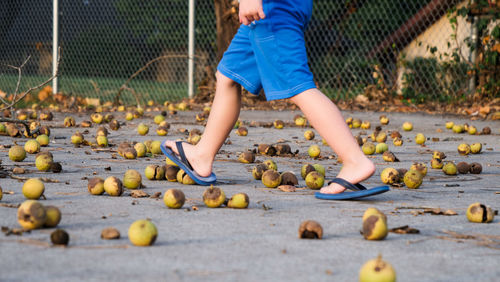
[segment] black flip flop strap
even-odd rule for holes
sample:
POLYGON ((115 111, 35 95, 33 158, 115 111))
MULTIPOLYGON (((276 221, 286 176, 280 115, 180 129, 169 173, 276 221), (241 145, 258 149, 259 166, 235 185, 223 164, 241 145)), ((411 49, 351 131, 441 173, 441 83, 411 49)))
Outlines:
POLYGON ((354 191, 367 190, 367 188, 360 184, 353 184, 349 182, 344 179, 340 178, 335 178, 332 180, 327 184, 336 183, 342 186, 347 189, 353 190, 354 191))
POLYGON ((186 157, 185 154, 182 144, 184 142, 180 141, 177 141, 176 144, 177 149, 182 162, 191 170, 193 170, 193 169, 186 157))

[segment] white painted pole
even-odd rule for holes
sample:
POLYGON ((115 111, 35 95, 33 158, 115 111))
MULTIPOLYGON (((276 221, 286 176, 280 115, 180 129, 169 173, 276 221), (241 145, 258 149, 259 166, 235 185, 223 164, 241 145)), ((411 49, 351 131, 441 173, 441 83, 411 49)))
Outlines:
MULTIPOLYGON (((55 75, 57 71, 58 52, 59 40, 59 0, 53 0, 53 45, 52 66, 52 75, 55 75)), ((58 91, 58 77, 55 77, 52 82, 53 93, 56 94, 58 91)))
MULTIPOLYGON (((470 59, 469 57, 470 62, 474 65, 477 63, 477 59, 478 37, 478 30, 477 26, 479 18, 479 17, 475 16, 472 18, 471 25, 471 40, 473 45, 473 49, 470 53, 470 59)), ((469 89, 470 93, 474 93, 476 89, 476 76, 474 75, 470 77, 469 84, 469 89)), ((476 1, 472 1, 473 5, 476 1)))
POLYGON ((188 29, 188 95, 191 99, 194 95, 194 61, 195 45, 194 43, 195 39, 194 35, 195 17, 195 0, 189 0, 189 13, 188 22, 189 20, 188 29))

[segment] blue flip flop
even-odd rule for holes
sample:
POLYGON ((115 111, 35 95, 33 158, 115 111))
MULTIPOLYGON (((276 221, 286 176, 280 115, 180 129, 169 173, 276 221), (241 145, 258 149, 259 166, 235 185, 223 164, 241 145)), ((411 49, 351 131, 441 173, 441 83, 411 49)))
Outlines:
POLYGON ((171 160, 187 173, 197 184, 207 186, 216 183, 216 175, 212 172, 210 176, 206 177, 199 176, 193 169, 186 157, 183 148, 182 143, 184 142, 180 141, 175 142, 179 155, 176 154, 173 150, 166 146, 164 141, 160 146, 163 153, 171 160))
POLYGON ((358 183, 359 184, 353 184, 341 178, 336 178, 331 181, 327 184, 336 183, 348 189, 353 190, 353 192, 345 192, 337 194, 328 194, 317 192, 315 193, 315 197, 319 199, 328 200, 340 200, 357 199, 361 198, 375 195, 383 193, 389 191, 389 186, 385 185, 386 186, 381 186, 368 189, 362 185, 358 183))

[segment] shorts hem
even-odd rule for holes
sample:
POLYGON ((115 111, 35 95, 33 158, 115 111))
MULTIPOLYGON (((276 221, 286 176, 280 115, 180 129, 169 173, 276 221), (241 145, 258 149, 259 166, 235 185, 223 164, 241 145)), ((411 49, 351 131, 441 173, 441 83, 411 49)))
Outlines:
POLYGON ((221 64, 219 64, 217 68, 217 70, 227 77, 238 83, 243 86, 246 90, 255 95, 259 94, 261 88, 255 86, 247 80, 241 76, 234 72, 228 69, 221 64))
POLYGON ((316 84, 312 81, 308 81, 308 82, 303 83, 296 86, 287 90, 273 91, 269 92, 265 92, 266 97, 267 101, 275 100, 284 99, 290 98, 310 89, 316 88, 316 84))

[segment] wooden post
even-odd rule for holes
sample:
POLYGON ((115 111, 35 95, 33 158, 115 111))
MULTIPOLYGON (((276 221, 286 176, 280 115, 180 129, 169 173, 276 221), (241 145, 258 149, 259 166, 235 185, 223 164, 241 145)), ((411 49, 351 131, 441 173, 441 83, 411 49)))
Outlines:
POLYGON ((217 47, 217 60, 219 61, 222 57, 223 54, 228 47, 233 37, 237 31, 239 27, 238 12, 238 0, 214 0, 215 5, 216 25, 217 37, 216 41, 217 47))

